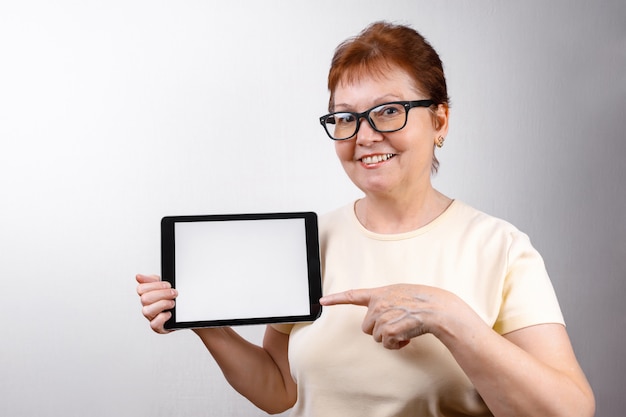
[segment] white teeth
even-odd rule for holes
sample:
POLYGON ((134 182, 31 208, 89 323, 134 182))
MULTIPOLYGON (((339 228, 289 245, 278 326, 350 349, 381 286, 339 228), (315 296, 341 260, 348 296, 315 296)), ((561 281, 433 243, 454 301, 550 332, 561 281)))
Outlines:
POLYGON ((390 153, 387 154, 379 155, 368 156, 361 159, 362 162, 369 165, 370 164, 375 164, 380 162, 385 161, 394 156, 394 154, 390 153))

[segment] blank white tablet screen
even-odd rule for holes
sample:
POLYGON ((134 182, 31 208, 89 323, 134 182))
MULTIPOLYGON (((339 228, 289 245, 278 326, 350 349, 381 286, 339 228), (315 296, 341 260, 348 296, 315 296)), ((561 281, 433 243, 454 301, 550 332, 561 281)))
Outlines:
POLYGON ((175 223, 175 284, 179 294, 176 301, 176 320, 182 322, 310 315, 305 219, 291 219, 238 220, 226 221, 183 222, 175 223))

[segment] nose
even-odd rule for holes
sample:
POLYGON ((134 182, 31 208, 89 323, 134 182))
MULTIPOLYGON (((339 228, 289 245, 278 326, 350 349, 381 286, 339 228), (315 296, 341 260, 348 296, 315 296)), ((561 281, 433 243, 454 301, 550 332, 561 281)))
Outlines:
POLYGON ((377 131, 371 126, 371 122, 365 117, 363 117, 360 122, 359 128, 356 134, 356 144, 364 146, 368 146, 375 142, 382 140, 383 137, 381 133, 377 131))

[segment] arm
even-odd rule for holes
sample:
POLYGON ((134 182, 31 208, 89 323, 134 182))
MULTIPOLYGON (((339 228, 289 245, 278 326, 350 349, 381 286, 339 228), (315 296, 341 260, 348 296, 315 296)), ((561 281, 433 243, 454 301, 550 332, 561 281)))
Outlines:
MULTIPOLYGON (((195 329, 194 330, 216 361, 231 386, 257 406, 270 414, 279 413, 292 407, 296 399, 296 385, 291 376, 287 354, 289 335, 280 333, 268 325, 262 347, 248 342, 228 327, 195 329)), ((167 333, 163 326, 172 314, 168 310, 174 307, 177 291, 167 282, 163 282, 156 276, 137 275, 138 286, 137 290, 143 306, 142 313, 150 322, 151 328, 158 333, 167 333)))
POLYGON ((495 416, 594 416, 595 404, 593 393, 576 359, 564 326, 560 324, 542 324, 521 329, 502 336, 484 325, 457 329, 453 332, 449 329, 438 336, 451 352, 495 416))
POLYGON ((390 349, 398 349, 408 344, 411 338, 427 333, 432 333, 447 347, 470 379, 489 408, 495 416, 593 416, 595 405, 592 391, 574 356, 566 331, 562 325, 548 324, 529 327, 501 336, 494 331, 464 302, 452 293, 437 288, 415 285, 394 285, 372 289, 353 290, 323 297, 320 302, 326 306, 349 303, 369 307, 363 323, 363 331, 373 335, 374 339, 390 349))
POLYGON ((262 347, 253 344, 245 340, 229 327, 197 329, 194 330, 216 361, 230 385, 258 407, 271 414, 280 413, 292 407, 296 400, 296 385, 291 376, 287 356, 289 336, 281 333, 267 325, 262 347))

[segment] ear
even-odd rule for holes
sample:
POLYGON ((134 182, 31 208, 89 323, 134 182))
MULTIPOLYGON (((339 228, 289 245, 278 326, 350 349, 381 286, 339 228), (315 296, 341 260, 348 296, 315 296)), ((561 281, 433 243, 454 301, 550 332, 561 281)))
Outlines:
POLYGON ((448 133, 449 108, 447 104, 439 104, 437 108, 434 112, 434 118, 436 133, 435 140, 440 137, 446 137, 448 133))

